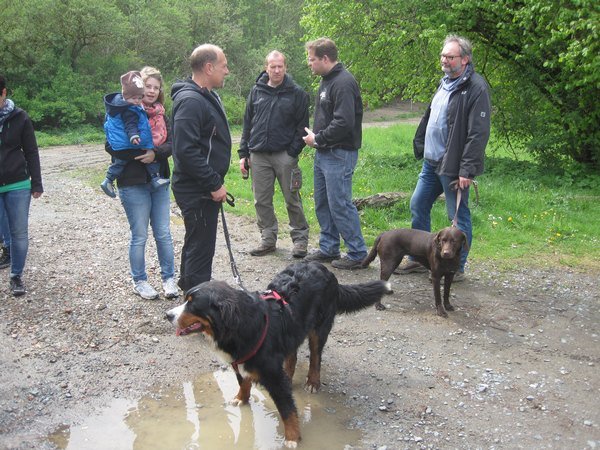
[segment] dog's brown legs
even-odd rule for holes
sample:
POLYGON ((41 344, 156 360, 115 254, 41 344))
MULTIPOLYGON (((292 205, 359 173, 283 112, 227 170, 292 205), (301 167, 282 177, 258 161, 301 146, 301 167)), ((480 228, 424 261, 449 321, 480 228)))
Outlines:
POLYGON ((292 354, 288 355, 284 362, 284 370, 288 376, 291 382, 293 378, 295 371, 297 360, 297 354, 298 353, 294 352, 292 354))
POLYGON ((296 448, 299 440, 301 439, 300 434, 299 422, 298 417, 296 412, 290 414, 287 418, 283 420, 284 428, 284 432, 285 440, 284 445, 289 448, 296 448))
POLYGON ((432 272, 432 280, 437 314, 442 317, 447 318, 448 316, 443 304, 442 305, 442 300, 440 290, 441 279, 439 276, 435 276, 432 272))
POLYGON ((234 399, 233 403, 238 405, 248 403, 249 401, 252 384, 252 379, 249 377, 245 377, 240 385, 238 393, 234 399))
POLYGON ((454 277, 454 273, 450 272, 445 275, 444 288, 444 306, 447 311, 454 311, 455 308, 450 304, 449 297, 451 285, 454 277))
POLYGON ((319 337, 313 329, 308 336, 308 341, 310 353, 310 358, 309 369, 305 386, 305 390, 311 393, 314 393, 318 391, 320 387, 320 372, 321 360, 319 341, 319 337))

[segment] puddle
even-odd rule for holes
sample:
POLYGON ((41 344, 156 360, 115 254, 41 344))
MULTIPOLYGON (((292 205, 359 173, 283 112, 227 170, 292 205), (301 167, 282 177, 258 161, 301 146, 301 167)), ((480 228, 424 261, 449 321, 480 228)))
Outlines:
MULTIPOLYGON (((64 426, 48 437, 49 441, 62 450, 110 450, 183 449, 187 450, 204 449, 246 449, 269 450, 283 448, 283 427, 278 413, 271 399, 262 387, 253 386, 249 405, 237 407, 227 403, 237 393, 238 383, 232 370, 219 371, 202 376, 193 382, 188 382, 157 395, 144 397, 137 401, 116 400, 100 414, 85 419, 81 425, 64 426)), ((324 392, 309 394, 304 391, 302 384, 294 381, 294 396, 298 410, 302 437, 299 448, 312 449, 342 449, 357 446, 361 437, 360 430, 349 429, 348 424, 353 415, 351 410, 344 406, 341 398, 324 392)), ((306 370, 299 365, 296 378, 301 381, 306 370)))

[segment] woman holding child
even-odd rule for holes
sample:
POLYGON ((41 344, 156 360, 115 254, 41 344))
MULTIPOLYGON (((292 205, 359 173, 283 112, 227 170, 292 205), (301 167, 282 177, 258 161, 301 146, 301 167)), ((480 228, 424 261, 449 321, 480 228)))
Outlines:
MULTIPOLYGON (((154 147, 152 150, 146 150, 140 155, 128 161, 122 173, 117 179, 118 192, 130 226, 131 236, 129 247, 129 258, 135 293, 146 299, 156 299, 159 294, 148 281, 145 263, 145 247, 148 235, 148 227, 150 223, 156 244, 165 298, 173 298, 179 295, 178 288, 174 277, 175 273, 174 254, 172 239, 170 231, 170 190, 168 184, 158 187, 154 187, 146 165, 157 162, 160 166, 159 175, 167 180, 170 176, 168 160, 172 153, 172 139, 169 125, 164 113, 164 95, 162 74, 156 69, 151 67, 144 67, 141 71, 144 88, 142 104, 148 116, 151 128, 154 147)), ((105 150, 114 157, 123 153, 113 150, 107 142, 105 150)))

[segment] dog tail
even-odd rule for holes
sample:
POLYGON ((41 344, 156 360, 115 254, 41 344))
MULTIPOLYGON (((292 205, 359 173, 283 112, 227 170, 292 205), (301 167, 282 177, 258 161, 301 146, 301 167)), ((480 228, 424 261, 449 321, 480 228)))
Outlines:
POLYGON ((363 259, 361 263, 361 267, 368 267, 370 263, 374 260, 377 255, 377 249, 381 236, 380 234, 376 239, 368 255, 363 259))
POLYGON ((351 313, 368 307, 380 301, 384 294, 392 293, 391 284, 386 281, 378 280, 360 284, 348 285, 339 285, 339 294, 336 305, 337 307, 337 313, 351 313))

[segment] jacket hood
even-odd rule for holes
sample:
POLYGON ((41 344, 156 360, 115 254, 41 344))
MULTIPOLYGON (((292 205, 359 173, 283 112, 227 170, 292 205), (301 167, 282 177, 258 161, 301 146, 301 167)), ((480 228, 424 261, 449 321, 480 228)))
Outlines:
POLYGON ((173 84, 171 90, 171 98, 174 100, 177 95, 182 92, 187 91, 194 91, 202 95, 206 95, 209 91, 205 88, 201 88, 190 78, 178 81, 173 84))
POLYGON ((282 90, 286 89, 293 89, 295 84, 293 80, 292 76, 286 73, 282 82, 277 88, 274 88, 268 85, 269 77, 265 70, 256 78, 256 86, 270 89, 278 89, 282 90))
POLYGON ((104 96, 104 100, 105 106, 110 107, 116 107, 118 108, 130 106, 130 105, 123 97, 121 93, 117 92, 118 93, 114 93, 108 94, 104 96))

